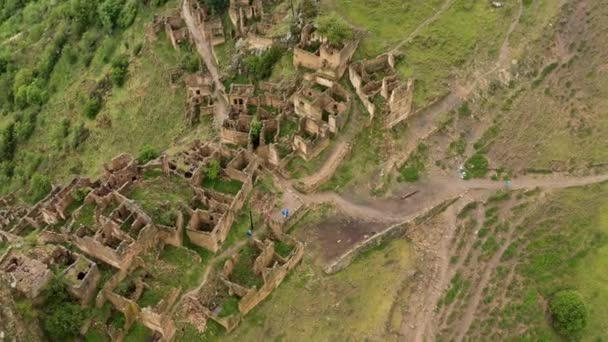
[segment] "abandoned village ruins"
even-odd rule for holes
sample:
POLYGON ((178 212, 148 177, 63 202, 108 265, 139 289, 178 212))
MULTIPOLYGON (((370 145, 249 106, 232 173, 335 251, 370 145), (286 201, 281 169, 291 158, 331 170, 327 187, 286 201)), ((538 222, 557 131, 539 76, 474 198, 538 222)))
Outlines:
MULTIPOLYGON (((228 115, 222 120, 217 139, 210 142, 195 141, 175 152, 166 152, 156 159, 143 164, 129 154, 121 154, 104 165, 99 180, 78 177, 65 186, 56 186, 47 197, 29 208, 10 195, 0 199, 0 242, 11 245, 0 257, 0 277, 18 294, 36 302, 53 277, 60 276, 67 281, 69 293, 81 304, 100 308, 108 303, 125 318, 122 329, 108 329, 112 339, 121 340, 134 323, 139 322, 154 332, 157 340, 174 340, 177 316, 204 332, 210 319, 231 332, 248 312, 270 295, 303 258, 305 245, 282 231, 287 221, 278 214, 280 198, 266 206, 248 205, 253 209, 265 207, 257 212, 267 233, 250 237, 240 249, 231 250, 209 273, 197 289, 174 288, 152 304, 140 304, 148 288, 149 255, 168 246, 184 249, 195 246, 219 255, 244 207, 252 198, 257 181, 265 172, 288 179, 287 163, 296 156, 308 161, 320 155, 341 134, 357 101, 362 102, 370 117, 381 116, 386 128, 392 128, 412 113, 413 80, 401 81, 395 73, 395 54, 383 54, 374 59, 350 63, 359 43, 357 36, 340 47, 331 46, 316 30, 312 23, 305 23, 299 40, 293 48, 293 65, 303 71, 303 83, 231 83, 225 94, 216 91, 213 78, 207 70, 171 77, 172 82, 186 85, 185 121, 191 126, 217 114, 218 95, 229 105, 228 115), (186 194, 176 201, 152 200, 168 194, 149 192, 167 185, 183 188, 186 194), (244 283, 233 271, 243 262, 257 281, 244 283), (219 165, 218 179, 231 185, 230 191, 216 187, 217 181, 208 174, 213 165, 219 165), (238 310, 226 316, 221 314, 223 306, 231 298, 238 298, 238 310), (112 270, 109 277, 102 276, 101 268, 112 270), (351 81, 349 86, 340 81, 344 77, 351 81), (382 107, 377 106, 378 98, 384 99, 382 107), (246 258, 242 248, 249 250, 246 258)), ((226 42, 226 33, 243 40, 248 50, 263 51, 279 41, 272 34, 272 27, 280 22, 287 12, 264 13, 265 0, 231 0, 228 12, 233 27, 229 33, 220 19, 212 16, 210 10, 194 1, 187 1, 186 6, 194 15, 196 26, 211 47, 226 42)), ((157 16, 150 25, 149 36, 156 40, 163 31, 176 50, 183 44, 195 44, 180 11, 168 16, 157 16)), ((305 204, 293 209, 292 216, 307 209, 305 204)))

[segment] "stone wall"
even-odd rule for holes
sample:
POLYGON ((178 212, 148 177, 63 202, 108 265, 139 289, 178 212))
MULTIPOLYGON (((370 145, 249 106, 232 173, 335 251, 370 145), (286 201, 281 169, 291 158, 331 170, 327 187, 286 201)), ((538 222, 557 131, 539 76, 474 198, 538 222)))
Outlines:
POLYGON ((293 63, 295 67, 303 67, 314 70, 317 70, 321 68, 321 60, 319 56, 315 54, 299 48, 295 47, 293 50, 293 63))
POLYGON ((388 101, 389 112, 386 117, 385 122, 385 127, 390 129, 402 121, 409 117, 412 111, 414 84, 411 78, 406 84, 402 84, 393 90, 388 101))

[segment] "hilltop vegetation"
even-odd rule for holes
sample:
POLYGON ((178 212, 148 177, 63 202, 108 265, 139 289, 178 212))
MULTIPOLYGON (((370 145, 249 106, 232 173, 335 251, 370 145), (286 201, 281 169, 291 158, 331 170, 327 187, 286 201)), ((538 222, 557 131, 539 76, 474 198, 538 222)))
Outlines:
POLYGON ((158 40, 151 41, 145 30, 151 24, 153 16, 175 6, 177 1, 151 1, 147 5, 135 0, 108 0, 101 2, 79 0, 63 1, 38 0, 34 1, 5 1, 0 28, 0 160, 0 193, 18 190, 25 192, 32 201, 38 199, 32 181, 37 174, 43 174, 41 184, 65 181, 74 174, 95 175, 101 163, 121 152, 137 153, 146 145, 163 149, 184 130, 183 117, 184 89, 181 85, 170 87, 170 73, 192 54, 188 50, 174 51, 162 32, 158 40))

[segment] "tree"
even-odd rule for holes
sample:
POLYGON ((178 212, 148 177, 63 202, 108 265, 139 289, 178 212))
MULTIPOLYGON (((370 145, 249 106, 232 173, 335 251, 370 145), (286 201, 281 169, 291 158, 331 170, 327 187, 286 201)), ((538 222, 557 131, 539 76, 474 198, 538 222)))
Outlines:
POLYGON ((79 331, 87 315, 87 311, 74 302, 67 291, 67 286, 63 277, 56 276, 52 280, 49 286, 45 291, 45 304, 43 309, 44 315, 42 320, 43 324, 43 329, 51 341, 64 341, 71 340, 80 333, 79 331))
POLYGON ((129 62, 127 55, 121 55, 112 62, 112 68, 110 76, 111 79, 114 84, 120 87, 123 85, 127 77, 128 72, 129 62))
POLYGON ((70 14, 73 19, 78 23, 80 29, 83 29, 87 26, 93 22, 96 15, 97 7, 97 2, 88 0, 71 0, 70 5, 70 14))
POLYGON ((52 189, 51 181, 47 176, 37 173, 32 176, 30 183, 29 194, 29 198, 31 203, 35 203, 39 201, 45 197, 52 189))
POLYGON ((488 171, 489 163, 485 156, 481 153, 477 153, 467 160, 465 164, 466 177, 467 179, 484 177, 488 171))
POLYGON ((218 161, 214 159, 208 165, 206 169, 207 178, 208 178, 213 181, 214 180, 218 179, 220 172, 221 167, 220 166, 219 161, 218 161))
POLYGON ((99 19, 102 25, 106 30, 111 31, 115 29, 118 25, 118 21, 122 11, 123 5, 123 0, 106 0, 98 6, 98 11, 99 19))
POLYGON ((92 119, 94 119, 99 112, 101 111, 102 105, 102 98, 98 95, 93 95, 87 102, 85 105, 84 110, 84 114, 87 118, 92 119))
POLYGON ((154 159, 158 158, 160 154, 158 150, 148 145, 145 145, 140 152, 138 157, 138 161, 140 164, 144 164, 154 159))
POLYGON ((579 336, 586 326, 587 322, 587 311, 585 305, 581 296, 578 292, 570 290, 565 290, 557 293, 550 302, 550 309, 552 316, 554 329, 561 335, 568 338, 575 338, 579 336))
POLYGON ((321 16, 317 18, 316 23, 317 32, 328 40, 329 44, 335 47, 340 47, 353 38, 353 32, 349 25, 339 16, 334 13, 321 16))
POLYGON ((228 9, 229 5, 229 0, 204 0, 204 3, 210 8, 211 8, 213 14, 216 15, 220 15, 222 14, 228 9))

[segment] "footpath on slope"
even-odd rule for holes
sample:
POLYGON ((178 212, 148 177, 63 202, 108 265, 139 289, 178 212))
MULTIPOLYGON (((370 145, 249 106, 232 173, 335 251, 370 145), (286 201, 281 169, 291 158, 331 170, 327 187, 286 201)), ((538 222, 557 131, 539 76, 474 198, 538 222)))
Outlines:
POLYGON ((195 43, 198 52, 202 58, 214 82, 215 86, 214 94, 216 99, 215 107, 216 111, 216 115, 214 123, 217 128, 221 127, 223 122, 228 116, 229 109, 226 98, 224 86, 221 80, 220 74, 211 50, 211 45, 197 27, 197 24, 191 11, 191 8, 189 0, 184 0, 182 7, 182 16, 188 28, 189 32, 195 43))

